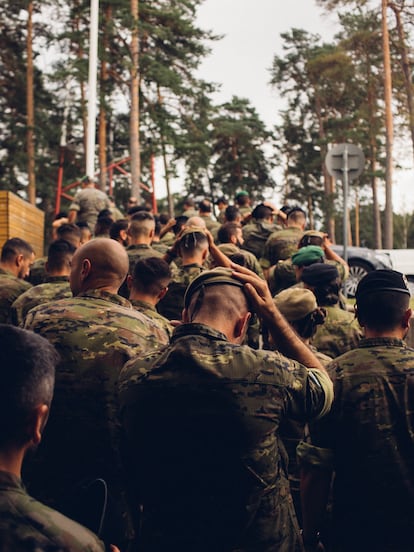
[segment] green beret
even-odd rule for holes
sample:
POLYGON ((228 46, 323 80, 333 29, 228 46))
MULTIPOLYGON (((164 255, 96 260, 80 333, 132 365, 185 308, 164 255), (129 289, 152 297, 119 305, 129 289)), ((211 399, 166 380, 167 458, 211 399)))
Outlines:
POLYGON ((292 255, 292 264, 299 267, 306 266, 310 265, 317 262, 321 262, 324 258, 324 251, 321 247, 314 245, 309 245, 299 249, 297 252, 292 255))
POLYGON ((362 278, 357 287, 356 294, 356 300, 369 293, 389 291, 402 293, 410 295, 410 291, 409 291, 406 278, 402 273, 389 269, 380 269, 369 272, 362 278))
POLYGON ((192 281, 187 288, 184 298, 184 307, 187 309, 194 294, 201 289, 207 286, 215 285, 219 284, 236 286, 242 289, 244 288, 244 284, 232 276, 232 269, 222 267, 218 267, 211 270, 207 270, 203 272, 192 281))
POLYGON ((315 295, 308 289, 296 287, 292 287, 284 290, 277 294, 273 299, 276 306, 287 320, 291 322, 303 319, 309 314, 317 309, 318 306, 315 295))
POLYGON ((235 197, 237 199, 238 197, 247 196, 250 194, 245 190, 242 190, 238 192, 235 197))

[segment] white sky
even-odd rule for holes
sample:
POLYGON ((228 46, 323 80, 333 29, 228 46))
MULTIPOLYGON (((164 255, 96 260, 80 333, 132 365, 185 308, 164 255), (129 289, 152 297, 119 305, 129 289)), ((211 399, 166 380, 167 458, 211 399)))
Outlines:
MULTIPOLYGON (((220 92, 214 96, 215 103, 222 103, 230 100, 233 95, 248 98, 270 130, 278 119, 278 111, 283 106, 277 92, 269 86, 271 63, 275 55, 283 55, 280 33, 287 31, 293 27, 302 28, 312 33, 319 34, 328 41, 332 38, 335 32, 335 15, 325 15, 313 0, 212 0, 204 0, 198 11, 198 25, 202 28, 224 36, 221 40, 212 44, 212 52, 201 65, 198 75, 205 80, 221 84, 220 92)), ((409 142, 404 153, 398 153, 398 164, 410 167, 403 171, 394 172, 394 209, 411 213, 414 209, 414 195, 411 191, 411 184, 414 180, 409 142)))

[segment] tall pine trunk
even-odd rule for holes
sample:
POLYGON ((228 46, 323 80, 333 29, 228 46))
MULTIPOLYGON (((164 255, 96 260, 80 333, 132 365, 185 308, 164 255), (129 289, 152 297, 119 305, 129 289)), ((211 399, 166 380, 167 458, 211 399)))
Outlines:
POLYGON ((26 88, 27 118, 27 159, 28 181, 28 198, 30 203, 35 205, 36 199, 35 159, 34 126, 35 128, 34 111, 34 93, 33 70, 33 52, 32 48, 33 32, 33 2, 29 0, 28 5, 27 38, 27 77, 26 88))
POLYGON ((130 47, 131 55, 131 81, 130 88, 131 98, 130 121, 130 145, 131 167, 131 194, 136 197, 139 204, 141 200, 140 177, 140 153, 139 130, 139 33, 138 29, 139 11, 139 5, 138 0, 131 0, 131 14, 132 22, 131 43, 130 47))

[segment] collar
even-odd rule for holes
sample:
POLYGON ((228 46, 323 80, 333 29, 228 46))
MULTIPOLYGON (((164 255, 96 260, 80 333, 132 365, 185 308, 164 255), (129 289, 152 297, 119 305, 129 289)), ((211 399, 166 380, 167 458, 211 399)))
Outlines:
POLYGON ((375 338, 361 338, 358 346, 362 348, 375 347, 381 347, 386 346, 404 348, 408 345, 401 339, 389 337, 377 337, 375 338))
POLYGON ((132 308, 131 302, 118 294, 114 294, 110 292, 98 289, 92 289, 82 292, 75 297, 77 298, 81 298, 98 299, 107 301, 116 304, 120 305, 127 308, 132 308))
POLYGON ((152 311, 157 312, 155 306, 148 302, 142 301, 143 300, 130 299, 130 301, 133 307, 143 308, 148 309, 152 311))
POLYGON ((21 479, 13 473, 1 470, 0 471, 0 490, 20 490, 25 492, 25 489, 21 479))
POLYGON ((148 244, 132 244, 134 245, 130 245, 126 248, 127 250, 128 251, 140 249, 149 249, 152 247, 148 244))
POLYGON ((189 336, 197 336, 204 337, 210 340, 223 341, 228 342, 227 338, 225 334, 209 326, 203 324, 197 323, 188 323, 186 324, 182 324, 174 329, 172 338, 171 339, 171 343, 181 338, 189 336))
POLYGON ((47 276, 45 280, 45 283, 68 283, 69 281, 69 276, 47 276))

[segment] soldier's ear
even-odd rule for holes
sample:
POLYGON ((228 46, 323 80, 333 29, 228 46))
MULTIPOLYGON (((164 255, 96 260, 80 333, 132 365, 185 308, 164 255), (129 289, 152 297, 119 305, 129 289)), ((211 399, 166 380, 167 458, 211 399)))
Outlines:
POLYGON ((406 329, 410 328, 410 322, 412 315, 412 309, 409 308, 404 314, 403 321, 403 328, 407 328, 406 329))
POLYGON ((83 259, 82 263, 81 264, 81 269, 80 273, 81 277, 82 280, 86 279, 90 273, 91 269, 91 261, 88 259, 83 259))
POLYGON ((28 421, 27 428, 27 432, 28 440, 31 445, 38 445, 41 440, 43 431, 47 421, 49 412, 49 407, 45 404, 41 404, 34 408, 28 421))
POLYGON ((132 286, 132 277, 129 273, 127 276, 127 284, 128 290, 131 290, 132 286))

